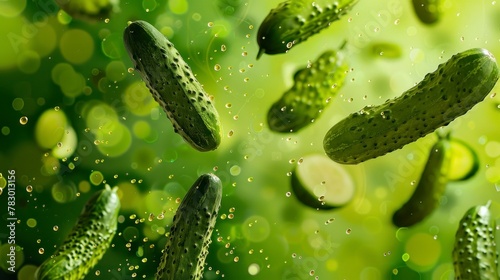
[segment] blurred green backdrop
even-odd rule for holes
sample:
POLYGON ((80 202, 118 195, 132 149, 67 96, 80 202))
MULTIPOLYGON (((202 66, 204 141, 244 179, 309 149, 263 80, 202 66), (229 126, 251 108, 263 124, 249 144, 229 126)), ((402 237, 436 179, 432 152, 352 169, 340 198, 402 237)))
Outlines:
MULTIPOLYGON (((212 172, 222 179, 224 195, 205 271, 205 279, 453 279, 451 252, 458 221, 469 207, 493 200, 493 212, 498 218, 500 195, 500 98, 496 96, 497 86, 489 97, 445 128, 473 147, 479 156, 480 170, 475 176, 464 182, 450 183, 438 210, 425 221, 411 228, 396 228, 391 223, 392 214, 411 195, 435 136, 430 135, 388 155, 346 168, 356 184, 356 193, 351 203, 341 209, 319 211, 300 204, 290 191, 290 173, 304 155, 322 153, 323 134, 337 121, 367 105, 376 105, 401 94, 454 54, 475 47, 484 47, 500 58, 500 4, 495 1, 443 1, 444 12, 441 21, 431 26, 419 22, 409 1, 360 1, 350 13, 327 29, 291 49, 288 54, 264 56, 257 61, 257 32, 260 22, 281 1, 251 0, 147 0, 121 1, 108 17, 100 20, 73 18, 59 8, 53 0, 9 0, 0 2, 0 167, 0 187, 6 188, 8 170, 16 171, 17 262, 15 275, 7 271, 7 227, 0 228, 0 279, 32 279, 36 267, 53 253, 71 229, 87 199, 106 184, 119 186, 122 205, 118 231, 112 246, 85 279, 153 279, 173 214, 184 194, 201 173, 212 172), (149 21, 172 41, 210 95, 214 96, 224 129, 223 142, 217 151, 201 153, 191 148, 173 131, 172 126, 132 67, 123 45, 122 34, 127 22, 139 19, 149 21), (269 131, 266 121, 267 110, 293 83, 293 73, 316 59, 324 50, 337 48, 345 39, 350 68, 345 86, 313 124, 295 134, 280 134, 269 131), (395 45, 397 50, 375 48, 381 44, 395 45)), ((0 196, 2 221, 7 219, 7 196, 5 188, 0 196)))

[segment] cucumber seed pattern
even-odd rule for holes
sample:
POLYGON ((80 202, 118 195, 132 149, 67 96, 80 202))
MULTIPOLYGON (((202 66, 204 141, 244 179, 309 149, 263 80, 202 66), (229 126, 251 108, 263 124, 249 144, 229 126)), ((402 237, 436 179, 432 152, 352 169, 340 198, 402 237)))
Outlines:
POLYGON ((435 209, 439 206, 439 202, 445 191, 448 180, 448 175, 451 164, 451 144, 447 136, 439 139, 437 143, 433 145, 430 151, 429 157, 423 171, 417 186, 412 195, 402 207, 394 213, 392 221, 395 226, 400 227, 408 227, 417 224, 432 214, 435 209))
POLYGON ((100 190, 93 195, 86 204, 80 217, 76 225, 60 247, 56 251, 53 256, 43 262, 37 270, 35 279, 42 280, 62 279, 69 280, 76 280, 83 279, 88 272, 103 256, 106 251, 109 247, 117 229, 117 221, 120 205, 116 187, 112 189, 107 184, 105 189, 100 190))
POLYGON ((214 150, 219 146, 221 139, 221 126, 218 113, 209 97, 186 63, 170 41, 152 25, 144 21, 136 21, 129 24, 124 33, 124 43, 130 57, 155 99, 163 109, 174 126, 175 132, 181 135, 188 144, 200 151, 207 151, 214 150))
POLYGON ((156 280, 201 279, 203 275, 205 260, 208 254, 208 249, 211 242, 211 235, 215 225, 222 196, 222 185, 220 179, 216 176, 212 174, 204 174, 198 178, 189 190, 183 199, 174 216, 169 237, 156 273, 156 280))
POLYGON ((281 98, 273 104, 268 113, 267 119, 270 129, 277 132, 296 132, 302 128, 310 124, 317 118, 328 104, 333 96, 338 92, 343 85, 348 71, 348 66, 342 53, 331 50, 327 50, 316 61, 304 68, 297 71, 294 76, 294 83, 293 87, 283 94, 281 98))
POLYGON ((461 220, 456 234, 453 252, 453 260, 455 275, 455 279, 460 280, 499 280, 497 268, 498 264, 498 254, 495 240, 496 224, 489 207, 491 202, 490 200, 485 206, 481 205, 470 208, 465 214, 461 220))
POLYGON ((440 127, 448 124, 456 118, 464 114, 486 97, 496 84, 499 76, 499 70, 494 57, 487 49, 475 48, 454 55, 446 63, 440 64, 435 72, 427 74, 422 81, 398 97, 377 106, 367 106, 359 111, 352 114, 335 125, 327 132, 323 143, 326 154, 334 161, 345 164, 356 164, 380 156, 398 149, 424 136, 440 127))
POLYGON ((350 11, 359 0, 322 0, 318 1, 302 0, 287 0, 279 4, 276 8, 271 10, 260 26, 258 32, 257 41, 260 48, 257 59, 264 53, 273 54, 285 53, 294 46, 306 40, 311 36, 330 26, 332 22, 338 20, 349 11, 350 11))

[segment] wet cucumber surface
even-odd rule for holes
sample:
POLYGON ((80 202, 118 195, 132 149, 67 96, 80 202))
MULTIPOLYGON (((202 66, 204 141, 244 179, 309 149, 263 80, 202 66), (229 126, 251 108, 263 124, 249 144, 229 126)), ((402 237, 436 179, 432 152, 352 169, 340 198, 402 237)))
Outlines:
POLYGON ((367 106, 342 120, 331 128, 324 138, 323 144, 326 154, 334 161, 345 164, 357 164, 381 156, 398 149, 432 132, 438 128, 447 125, 456 118, 466 113, 474 106, 485 98, 496 84, 499 76, 499 70, 495 59, 489 51, 481 48, 475 48, 454 55, 445 63, 438 66, 437 70, 426 75, 422 81, 396 98, 387 101, 383 104, 376 106, 367 106))
POLYGON ((270 129, 276 132, 296 132, 314 122, 331 101, 331 100, 343 86, 348 69, 348 66, 344 54, 340 51, 329 50, 322 53, 317 60, 304 68, 297 71, 294 76, 294 86, 287 91, 272 105, 268 112, 267 119, 270 129))
POLYGON ((490 209, 491 201, 484 205, 480 205, 469 208, 460 221, 456 234, 453 252, 453 262, 455 274, 455 279, 466 280, 494 280, 499 279, 497 270, 498 264, 498 254, 495 241, 496 223, 490 209))
POLYGON ((257 59, 264 53, 269 54, 276 54, 285 53, 294 46, 306 40, 313 35, 330 26, 334 21, 338 20, 352 9, 359 0, 321 1, 295 0, 289 0, 280 3, 276 8, 272 9, 260 25, 257 36, 258 44, 260 48, 257 59))
POLYGON ((124 41, 127 51, 137 70, 140 74, 156 100, 164 110, 174 127, 175 132, 182 136, 185 141, 199 151, 208 151, 215 150, 221 142, 221 125, 218 113, 212 101, 192 72, 189 66, 184 60, 174 46, 163 34, 150 24, 144 21, 136 21, 129 24, 124 33, 124 41))
POLYGON ((72 280, 83 279, 92 267, 94 267, 103 256, 109 247, 116 232, 118 215, 120 208, 120 201, 116 193, 117 189, 106 186, 106 188, 95 193, 86 204, 80 217, 77 223, 63 243, 54 254, 43 262, 37 270, 35 278, 39 280, 65 279, 72 280))
POLYGON ((156 280, 193 279, 201 279, 203 276, 205 261, 211 241, 211 237, 216 221, 222 197, 222 187, 220 179, 216 176, 212 174, 202 174, 191 187, 183 199, 173 219, 168 240, 163 253, 156 275, 156 280))

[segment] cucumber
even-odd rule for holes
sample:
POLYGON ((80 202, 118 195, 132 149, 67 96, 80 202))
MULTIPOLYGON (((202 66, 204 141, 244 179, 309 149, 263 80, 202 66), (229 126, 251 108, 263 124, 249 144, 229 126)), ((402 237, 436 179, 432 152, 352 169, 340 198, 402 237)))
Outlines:
POLYGON ((359 111, 352 114, 333 126, 326 134, 323 144, 326 154, 334 161, 345 164, 357 164, 393 151, 424 136, 440 127, 448 124, 456 118, 464 114, 479 102, 485 98, 495 85, 499 76, 499 70, 494 57, 489 51, 479 48, 475 48, 454 55, 446 62, 438 66, 435 72, 427 74, 422 81, 405 92, 400 96, 377 106, 367 106, 359 111))
POLYGON ((276 8, 271 10, 258 29, 257 40, 259 47, 257 59, 264 53, 271 54, 276 54, 285 53, 294 46, 306 40, 311 36, 317 33, 331 25, 331 23, 339 19, 354 7, 359 0, 322 0, 318 1, 304 0, 287 0, 279 4, 276 8))
POLYGON ((203 275, 205 260, 208 254, 208 249, 211 242, 211 235, 215 225, 221 201, 222 193, 222 187, 220 179, 216 176, 212 174, 204 174, 198 178, 186 194, 181 203, 174 216, 170 231, 169 237, 156 273, 156 279, 170 280, 177 279, 201 279, 203 275))
POLYGON ((433 24, 439 21, 442 11, 442 0, 412 0, 413 6, 415 13, 420 21, 425 24, 433 24))
POLYGON ((118 9, 119 0, 55 0, 56 3, 68 14, 72 17, 80 19, 97 21, 95 20, 103 20, 109 18, 110 14, 114 9, 118 9))
POLYGON ((298 200, 305 205, 312 208, 325 210, 343 207, 353 200, 355 190, 355 186, 352 178, 342 165, 333 162, 327 157, 323 155, 315 154, 304 157, 302 163, 296 166, 291 177, 291 184, 292 190, 298 200))
POLYGON ((281 98, 272 105, 267 115, 267 119, 270 129, 276 132, 296 132, 310 124, 317 118, 328 104, 330 99, 338 92, 343 85, 348 71, 348 66, 342 53, 331 50, 327 50, 316 61, 304 68, 297 71, 294 76, 294 83, 293 87, 283 94, 281 98))
POLYGON ((447 136, 438 140, 432 147, 426 164, 417 186, 408 201, 399 209, 395 212, 392 218, 393 224, 398 227, 408 227, 417 224, 429 216, 439 206, 439 202, 445 191, 446 186, 448 182, 448 174, 450 170, 451 157, 452 157, 450 141, 447 136))
POLYGON ((127 26, 124 33, 124 41, 126 49, 137 70, 140 74, 153 95, 154 99, 159 103, 174 126, 174 131, 183 137, 186 142, 199 151, 208 151, 215 150, 221 142, 221 125, 218 114, 211 100, 192 72, 189 66, 183 59, 172 43, 154 27, 145 21, 134 21, 127 26))
POLYGON ((388 42, 375 42, 371 44, 370 43, 369 52, 369 57, 395 59, 401 58, 403 52, 400 46, 394 43, 388 42))
POLYGON ((455 138, 450 139, 452 154, 450 171, 447 178, 451 181, 464 181, 470 178, 476 174, 479 169, 479 158, 476 152, 470 145, 463 141, 459 139, 455 138))
POLYGON ((498 254, 495 239, 496 225, 495 220, 492 216, 490 210, 490 201, 485 206, 481 205, 470 208, 464 215, 459 224, 456 234, 453 252, 453 262, 455 274, 455 279, 466 280, 487 280, 499 279, 497 268, 498 264, 498 254))
POLYGON ((107 184, 105 189, 98 191, 88 200, 79 218, 77 223, 65 240, 63 244, 58 248, 51 258, 44 261, 38 268, 36 272, 35 279, 41 280, 64 279, 83 279, 88 272, 103 256, 106 251, 109 247, 117 229, 117 221, 120 205, 116 187, 112 189, 107 184))

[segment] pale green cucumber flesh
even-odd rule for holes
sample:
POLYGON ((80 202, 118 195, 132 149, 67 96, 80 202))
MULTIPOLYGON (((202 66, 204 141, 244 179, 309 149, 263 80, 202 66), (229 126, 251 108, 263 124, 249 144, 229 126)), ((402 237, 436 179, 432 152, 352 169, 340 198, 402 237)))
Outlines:
POLYGON ((447 178, 451 181, 464 181, 469 179, 475 175, 479 169, 479 158, 475 150, 467 143, 459 139, 451 138, 450 141, 452 154, 450 171, 447 178))
POLYGON ((291 184, 292 190, 296 198, 305 205, 312 208, 325 210, 343 207, 352 201, 355 191, 355 184, 350 174, 340 165, 333 162, 323 155, 311 155, 303 157, 302 163, 296 166, 291 177, 291 184))

